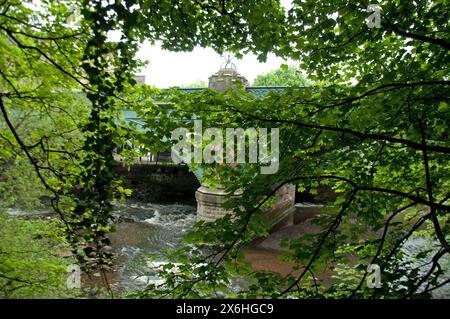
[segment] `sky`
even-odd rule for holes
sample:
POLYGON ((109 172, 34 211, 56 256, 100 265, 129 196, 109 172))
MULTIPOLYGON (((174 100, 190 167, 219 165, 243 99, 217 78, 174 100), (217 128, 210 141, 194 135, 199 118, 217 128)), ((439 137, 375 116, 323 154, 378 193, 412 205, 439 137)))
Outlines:
MULTIPOLYGON (((194 83, 201 81, 208 83, 208 77, 215 73, 225 61, 225 57, 221 56, 212 49, 197 47, 191 52, 173 52, 162 50, 159 44, 153 46, 145 42, 141 47, 137 55, 138 59, 149 61, 148 65, 137 75, 145 75, 145 83, 162 88, 173 86, 181 86, 194 83)), ((234 58, 232 62, 235 64, 239 73, 244 76, 251 82, 260 74, 266 73, 272 70, 279 68, 281 64, 286 64, 286 61, 273 55, 269 55, 265 63, 260 63, 254 54, 247 54, 240 60, 234 58)))
MULTIPOLYGON (((138 59, 149 61, 148 65, 137 75, 145 75, 145 83, 156 86, 160 88, 165 88, 173 86, 181 86, 194 83, 201 81, 208 83, 209 76, 215 73, 225 61, 225 58, 220 55, 210 48, 205 48, 197 47, 191 52, 173 52, 162 50, 159 44, 153 46, 148 43, 144 43, 141 47, 137 55, 138 59)), ((272 70, 279 68, 281 64, 289 64, 288 62, 273 55, 269 55, 265 63, 260 63, 254 54, 247 54, 240 60, 234 59, 233 61, 239 73, 247 78, 251 84, 257 75, 266 73, 272 70)), ((287 9, 291 7, 292 0, 280 0, 281 5, 287 9)))

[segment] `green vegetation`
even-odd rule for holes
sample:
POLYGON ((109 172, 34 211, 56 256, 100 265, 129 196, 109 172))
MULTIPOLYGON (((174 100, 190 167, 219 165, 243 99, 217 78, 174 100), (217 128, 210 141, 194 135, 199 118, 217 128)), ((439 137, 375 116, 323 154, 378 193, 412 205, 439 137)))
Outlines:
MULTIPOLYGON (((280 169, 273 175, 259 175, 260 164, 233 168, 222 164, 200 165, 205 171, 204 182, 221 184, 229 191, 244 190, 242 197, 229 200, 227 208, 234 211, 235 218, 226 217, 211 224, 198 223, 186 239, 189 244, 171 254, 162 274, 167 284, 159 287, 151 285, 133 297, 214 297, 218 294, 233 297, 366 298, 394 298, 431 297, 432 292, 450 283, 444 267, 449 256, 450 168, 449 124, 450 120, 450 44, 449 3, 445 1, 391 1, 381 4, 380 28, 368 28, 366 2, 297 0, 287 13, 275 0, 241 1, 181 1, 175 11, 169 1, 65 1, 50 0, 38 3, 12 0, 0 3, 0 191, 1 207, 36 205, 37 194, 50 196, 52 207, 61 219, 65 237, 74 257, 85 272, 108 272, 113 261, 108 235, 112 230, 112 201, 127 194, 114 170, 113 148, 133 137, 154 153, 171 147, 171 130, 182 125, 192 129, 192 123, 178 119, 201 118, 204 127, 278 127, 280 131, 280 169), (143 64, 134 57, 140 43, 146 39, 171 51, 188 51, 198 45, 241 55, 252 51, 263 61, 269 52, 296 61, 311 81, 309 87, 292 87, 258 101, 243 91, 220 93, 209 90, 189 94, 134 85, 133 74, 143 64), (241 248, 268 234, 268 227, 261 219, 261 207, 274 198, 274 186, 294 182, 300 190, 315 194, 320 186, 329 186, 339 195, 318 221, 323 232, 283 241, 288 251, 282 258, 299 266, 288 276, 256 272, 242 262, 241 248), (147 122, 147 133, 120 127, 120 109, 135 109, 147 122), (385 284, 377 290, 366 287, 367 264, 379 264, 385 284), (240 291, 230 290, 231 282, 243 276, 251 283, 240 291), (333 282, 325 284, 318 279, 325 270, 339 274, 333 282), (412 253, 405 246, 419 238, 429 243, 412 253), (113 30, 123 33, 119 42, 108 41, 107 33, 113 30), (156 106, 154 100, 175 103, 169 108, 156 106)), ((51 235, 53 222, 10 219, 2 215, 0 249, 0 292, 4 297, 66 296, 55 287, 62 287, 66 261, 57 254, 68 247, 55 235, 51 235)), ((296 69, 280 69, 254 82, 278 85, 305 86, 296 69)))
POLYGON ((201 80, 198 81, 193 83, 192 83, 180 86, 183 88, 206 88, 208 86, 206 82, 201 80))
POLYGON ((0 298, 65 298, 78 296, 78 292, 67 289, 67 267, 75 261, 70 255, 70 247, 63 237, 61 222, 54 219, 44 220, 27 220, 0 214, 0 253, 1 257, 0 270, 0 298))
MULTIPOLYGON (((448 137, 450 119, 449 96, 449 56, 448 21, 441 20, 445 4, 422 1, 416 6, 402 2, 392 2, 384 8, 380 29, 366 27, 366 12, 352 2, 344 6, 331 1, 304 1, 292 9, 286 22, 290 44, 289 49, 280 45, 279 54, 301 58, 300 66, 317 84, 304 88, 287 88, 283 94, 269 94, 264 100, 254 100, 251 95, 240 92, 219 93, 211 91, 188 94, 176 94, 171 100, 177 107, 169 112, 173 118, 189 118, 194 114, 200 114, 204 127, 278 127, 280 131, 280 170, 274 175, 258 175, 259 165, 246 166, 236 170, 224 165, 202 165, 206 172, 205 182, 213 184, 218 182, 230 191, 244 190, 242 197, 228 204, 237 218, 220 220, 210 225, 198 224, 189 238, 196 246, 174 252, 173 259, 187 266, 175 273, 170 265, 164 275, 168 284, 163 290, 151 286, 143 296, 199 297, 204 295, 211 296, 218 291, 230 295, 229 285, 235 275, 253 278, 254 285, 238 293, 240 297, 365 298, 430 297, 432 290, 449 283, 442 266, 450 252, 448 214, 449 210, 450 152, 448 137), (299 189, 315 193, 320 185, 331 187, 339 195, 334 203, 329 203, 328 213, 317 221, 324 231, 318 235, 306 235, 294 240, 284 240, 289 250, 284 259, 299 265, 299 272, 283 278, 255 272, 241 266, 240 249, 255 238, 267 236, 267 226, 261 223, 261 205, 273 196, 273 185, 296 183, 299 189), (379 264, 385 283, 379 290, 366 287, 367 264, 379 264), (432 243, 410 255, 404 248, 416 238, 426 238, 432 243), (340 274, 334 284, 322 284, 319 278, 322 273, 331 270, 340 274), (207 241, 212 252, 207 259, 201 252, 201 247, 207 241), (424 19, 430 19, 426 29, 415 29, 424 19), (417 264, 425 265, 419 270, 417 264)), ((161 109, 146 107, 149 130, 156 125, 155 118, 168 118, 161 109)), ((167 135, 179 123, 167 120, 167 135)))
POLYGON ((271 71, 266 74, 260 75, 257 76, 252 85, 255 86, 279 86, 298 87, 302 87, 306 86, 310 84, 304 75, 299 68, 292 66, 282 65, 279 69, 271 71))

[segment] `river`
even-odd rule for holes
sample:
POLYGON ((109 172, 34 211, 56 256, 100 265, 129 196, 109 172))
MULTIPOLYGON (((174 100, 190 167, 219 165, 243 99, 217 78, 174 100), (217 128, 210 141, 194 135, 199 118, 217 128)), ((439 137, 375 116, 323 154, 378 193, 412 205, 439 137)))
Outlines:
POLYGON ((163 257, 166 249, 179 247, 182 238, 190 230, 196 219, 196 206, 177 204, 157 204, 134 202, 127 202, 126 204, 118 205, 115 214, 119 221, 116 226, 116 232, 112 234, 113 247, 117 255, 118 273, 118 279, 119 287, 126 290, 133 291, 144 287, 148 283, 156 283, 160 282, 152 266, 156 266, 167 261, 163 257), (160 256, 160 259, 152 260, 151 264, 147 263, 146 256, 160 256))
MULTIPOLYGON (((135 291, 143 288, 149 283, 160 283, 161 279, 157 277, 155 267, 166 262, 164 255, 166 249, 180 247, 182 239, 196 221, 196 207, 192 205, 178 204, 159 204, 127 201, 126 203, 117 205, 114 214, 117 220, 116 231, 111 236, 114 251, 117 255, 116 265, 112 280, 115 288, 125 291, 135 291), (148 262, 147 256, 152 256, 152 263, 148 262)), ((303 222, 273 233, 267 238, 244 251, 247 261, 252 263, 255 270, 275 271, 283 274, 290 272, 291 266, 281 263, 278 258, 280 252, 279 243, 283 237, 294 238, 303 233, 317 233, 319 230, 309 223, 303 222)), ((416 238, 408 241, 403 248, 406 260, 421 252, 426 252, 436 244, 432 241, 421 238, 416 238)), ((52 213, 45 210, 29 211, 9 210, 9 214, 18 216, 31 215, 47 215, 52 213)), ((433 291, 433 298, 450 298, 450 285, 449 284, 433 291)), ((430 264, 424 264, 420 262, 415 262, 407 266, 411 269, 417 268, 418 274, 423 275, 428 271, 430 264)), ((441 265, 444 271, 442 278, 446 279, 450 278, 450 255, 442 259, 441 265)), ((432 251, 428 251, 427 260, 431 258, 432 251)))

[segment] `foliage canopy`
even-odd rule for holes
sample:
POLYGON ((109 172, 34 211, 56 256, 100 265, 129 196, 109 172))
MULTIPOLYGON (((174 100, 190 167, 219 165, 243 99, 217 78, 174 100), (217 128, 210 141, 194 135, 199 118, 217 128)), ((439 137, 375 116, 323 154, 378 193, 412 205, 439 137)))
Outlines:
POLYGON ((248 1, 244 7, 240 1, 181 1, 174 6, 168 1, 142 1, 108 2, 84 1, 43 1, 37 9, 32 2, 4 1, 0 7, 0 105, 3 117, 0 129, 2 164, 12 165, 22 158, 27 158, 39 181, 53 197, 52 204, 64 222, 67 236, 80 263, 88 270, 95 268, 105 270, 112 260, 107 235, 111 229, 112 201, 123 192, 114 173, 113 147, 133 135, 154 150, 170 147, 167 137, 174 128, 182 125, 178 119, 200 117, 206 127, 280 127, 280 171, 270 176, 257 176, 258 165, 247 166, 238 171, 222 165, 206 166, 206 181, 219 182, 231 192, 242 189, 244 195, 228 204, 235 214, 210 224, 199 223, 188 238, 193 243, 172 255, 174 263, 165 267, 166 286, 149 288, 137 296, 167 296, 190 297, 224 295, 251 297, 426 297, 450 282, 443 266, 450 254, 448 217, 450 196, 449 93, 450 26, 448 1, 381 1, 380 29, 366 26, 367 3, 363 1, 296 1, 286 14, 276 0, 248 1), (189 95, 132 85, 132 74, 142 64, 133 58, 141 40, 162 41, 163 47, 175 51, 190 50, 197 45, 214 47, 219 53, 228 50, 238 55, 253 51, 262 60, 271 52, 297 61, 315 84, 305 88, 287 88, 283 94, 271 94, 260 101, 242 91, 219 93, 207 90, 189 95), (255 272, 242 264, 239 248, 251 242, 255 236, 266 236, 269 228, 261 221, 261 206, 274 195, 273 186, 296 182, 298 188, 315 192, 320 184, 332 187, 339 195, 325 216, 318 221, 324 231, 319 236, 303 236, 285 243, 289 249, 284 258, 299 265, 297 271, 286 277, 255 272), (133 107, 146 119, 149 131, 141 136, 118 127, 120 109, 133 107), (377 263, 381 267, 385 284, 381 289, 371 290, 364 285, 367 263, 377 263), (52 126, 27 125, 20 131, 21 118, 37 114, 52 122, 52 126), (321 285, 317 277, 326 269, 332 269, 340 278, 331 285, 321 285), (229 283, 242 276, 252 279, 250 285, 239 291, 229 291, 229 283), (428 242, 413 254, 404 250, 411 241, 423 238, 428 242), (122 38, 117 42, 108 41, 107 33, 112 30, 121 30, 122 38), (154 98, 174 103, 171 109, 157 107, 154 98), (210 253, 205 255, 203 248, 206 242, 210 253))

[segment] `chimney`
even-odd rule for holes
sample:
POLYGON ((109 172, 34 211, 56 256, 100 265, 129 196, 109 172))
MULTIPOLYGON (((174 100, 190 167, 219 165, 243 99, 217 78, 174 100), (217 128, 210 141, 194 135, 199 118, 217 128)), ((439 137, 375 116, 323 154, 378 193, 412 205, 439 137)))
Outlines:
POLYGON ((145 75, 135 75, 135 78, 136 84, 145 84, 145 75))

